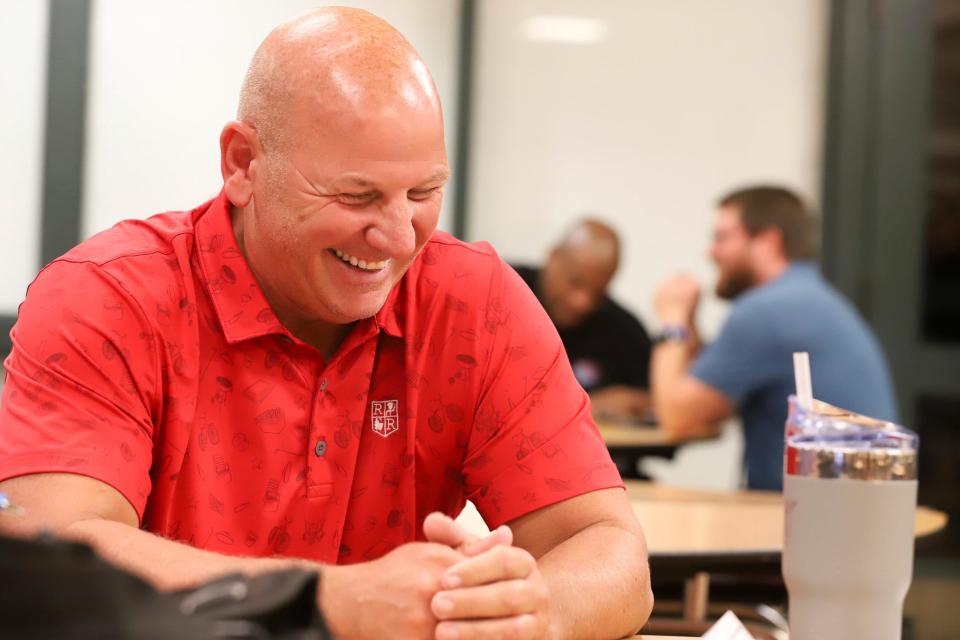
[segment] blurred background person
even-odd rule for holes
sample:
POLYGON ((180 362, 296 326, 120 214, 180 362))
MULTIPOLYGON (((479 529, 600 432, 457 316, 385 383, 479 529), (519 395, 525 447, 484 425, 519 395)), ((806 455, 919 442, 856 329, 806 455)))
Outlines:
POLYGON ((651 374, 654 409, 663 428, 678 433, 724 419, 738 411, 744 424, 744 458, 749 489, 782 489, 783 435, 788 396, 795 391, 791 353, 809 351, 815 395, 826 402, 874 417, 895 421, 897 416, 891 378, 883 352, 869 327, 850 303, 823 279, 813 260, 816 254, 814 218, 799 197, 785 188, 758 186, 734 191, 719 200, 710 255, 717 268, 716 295, 735 302, 717 338, 701 350, 695 322, 700 291, 697 282, 688 275, 676 275, 662 282, 656 293, 653 306, 664 335, 654 350, 651 374))
POLYGON ((518 272, 538 298, 557 328, 578 381, 590 395, 594 415, 599 418, 621 421, 640 420, 649 408, 648 377, 651 342, 641 322, 606 293, 618 267, 620 258, 620 242, 616 232, 604 222, 593 218, 577 221, 550 250, 541 268, 514 265, 518 272))

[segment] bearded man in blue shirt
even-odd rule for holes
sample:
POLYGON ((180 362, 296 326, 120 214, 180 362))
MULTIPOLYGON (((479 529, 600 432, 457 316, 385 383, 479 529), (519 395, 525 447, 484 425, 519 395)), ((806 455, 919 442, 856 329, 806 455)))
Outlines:
POLYGON ((653 306, 664 335, 652 352, 651 389, 655 413, 664 429, 679 434, 739 413, 744 429, 744 457, 748 489, 782 489, 783 437, 788 395, 793 392, 792 352, 809 352, 815 396, 834 405, 881 419, 898 419, 890 373, 880 345, 856 309, 822 277, 816 264, 815 219, 798 196, 780 187, 759 186, 737 190, 719 200, 710 255, 719 270, 716 292, 719 297, 733 301, 732 309, 714 342, 701 347, 694 320, 700 296, 699 285, 688 275, 675 275, 659 285, 653 306))

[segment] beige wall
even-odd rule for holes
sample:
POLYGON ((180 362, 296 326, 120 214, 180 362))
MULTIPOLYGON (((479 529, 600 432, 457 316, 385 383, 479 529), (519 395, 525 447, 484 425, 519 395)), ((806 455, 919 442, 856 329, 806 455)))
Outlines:
POLYGON ((0 227, 3 231, 4 243, 0 255, 0 315, 14 314, 36 272, 39 259, 39 226, 41 207, 41 171, 46 84, 46 55, 48 4, 37 0, 4 0, 0 15, 0 120, 0 193, 4 199, 0 211, 0 227))

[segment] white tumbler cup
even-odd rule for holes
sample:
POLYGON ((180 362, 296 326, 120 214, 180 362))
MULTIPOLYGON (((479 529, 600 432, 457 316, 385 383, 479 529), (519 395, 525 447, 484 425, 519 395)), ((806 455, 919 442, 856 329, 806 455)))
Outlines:
POLYGON ((918 439, 916 434, 900 426, 867 418, 815 400, 813 410, 804 410, 791 395, 786 430, 784 477, 785 531, 782 570, 789 597, 790 640, 900 640, 903 602, 912 578, 918 439))

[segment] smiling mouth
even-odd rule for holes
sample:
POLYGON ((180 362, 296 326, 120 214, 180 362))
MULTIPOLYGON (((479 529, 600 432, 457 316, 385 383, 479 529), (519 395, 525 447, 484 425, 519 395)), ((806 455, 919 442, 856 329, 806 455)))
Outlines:
POLYGON ((337 249, 329 249, 330 253, 334 255, 343 262, 359 270, 371 272, 379 271, 387 267, 390 261, 389 259, 378 261, 367 261, 345 253, 337 249))

